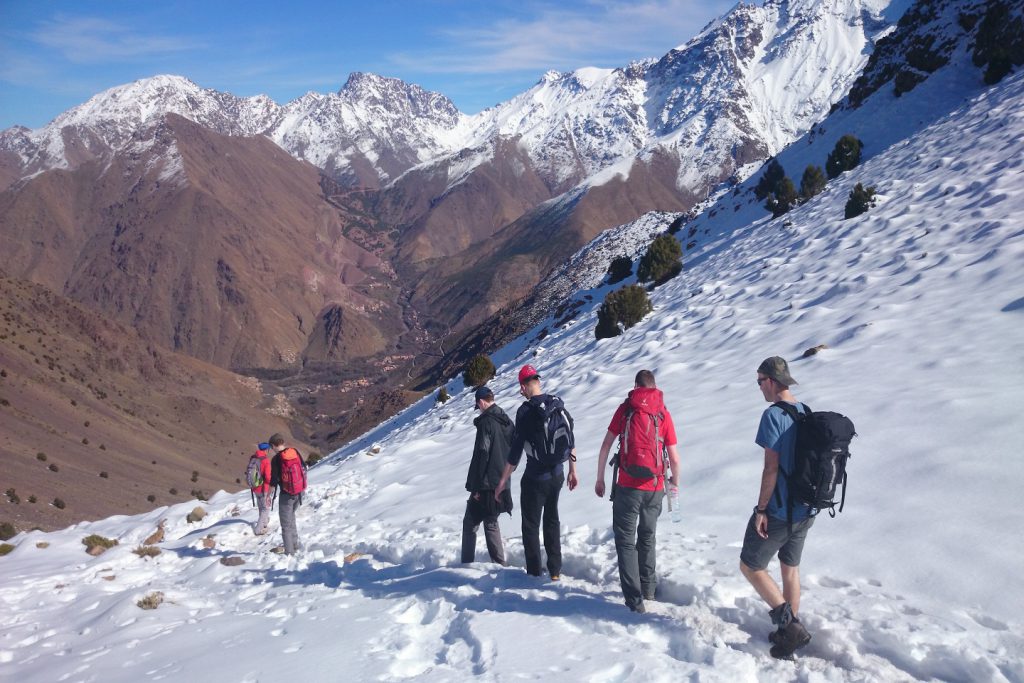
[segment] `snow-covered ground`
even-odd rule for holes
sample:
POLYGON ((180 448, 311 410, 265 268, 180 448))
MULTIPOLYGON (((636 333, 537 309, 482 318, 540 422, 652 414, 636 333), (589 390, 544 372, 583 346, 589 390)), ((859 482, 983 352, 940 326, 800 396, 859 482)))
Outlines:
POLYGON ((269 553, 280 537, 254 538, 248 494, 217 494, 202 523, 185 522, 191 504, 14 538, 17 548, 0 561, 0 678, 20 681, 327 681, 557 678, 564 681, 1024 680, 1024 586, 1021 582, 1024 472, 1017 454, 1024 431, 1024 79, 1019 74, 920 131, 831 183, 826 193, 775 221, 759 210, 756 222, 716 231, 714 220, 700 223, 709 236, 680 276, 652 293, 656 312, 621 337, 595 342, 593 309, 548 337, 538 355, 522 341, 501 353, 493 387, 507 411, 516 407, 515 369, 526 359, 540 367, 546 388, 562 395, 577 421, 582 486, 562 496, 564 577, 558 584, 524 575, 518 511, 501 522, 512 567, 458 564, 458 548, 474 417, 469 393, 460 389, 444 407, 425 399, 316 467, 298 523, 305 550, 293 559, 269 553), (790 358, 798 397, 816 408, 842 411, 857 423, 846 512, 816 522, 804 551, 802 616, 814 638, 794 664, 768 657, 768 613, 736 569, 742 532, 758 489, 762 457, 752 440, 763 403, 754 381, 757 363, 773 353, 790 358), (641 367, 655 370, 681 437, 683 522, 659 526, 659 598, 646 616, 624 608, 618 588, 609 503, 593 494, 597 450, 613 411, 641 367), (858 180, 878 187, 880 204, 860 218, 841 220, 846 194, 858 180), (166 518, 168 532, 159 556, 146 560, 130 552, 166 518), (92 532, 119 539, 120 545, 95 558, 86 555, 80 539, 92 532), (135 602, 155 590, 165 594, 160 608, 144 612, 135 602), (831 348, 808 359, 798 359, 804 349, 823 343, 831 348), (224 566, 226 557, 241 557, 245 565, 224 566))

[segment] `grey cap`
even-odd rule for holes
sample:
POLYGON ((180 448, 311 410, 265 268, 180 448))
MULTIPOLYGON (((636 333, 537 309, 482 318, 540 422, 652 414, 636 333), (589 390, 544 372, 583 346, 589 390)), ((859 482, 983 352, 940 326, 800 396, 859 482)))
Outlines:
POLYGON ((790 386, 798 384, 796 380, 790 375, 788 365, 784 358, 777 356, 772 356, 764 360, 757 369, 757 372, 771 378, 784 386, 790 386))

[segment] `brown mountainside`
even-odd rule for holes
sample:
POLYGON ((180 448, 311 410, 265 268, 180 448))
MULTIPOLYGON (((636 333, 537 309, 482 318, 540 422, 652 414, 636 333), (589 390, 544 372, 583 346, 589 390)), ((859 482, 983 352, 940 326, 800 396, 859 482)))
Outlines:
POLYGON ((20 528, 58 528, 83 519, 94 519, 113 514, 133 514, 190 498, 194 489, 208 495, 220 489, 235 490, 255 443, 276 431, 290 435, 290 420, 281 414, 286 403, 267 385, 148 343, 135 330, 112 321, 37 284, 0 276, 0 433, 4 437, 0 442, 0 491, 15 493, 0 497, 0 521, 10 521, 20 528), (62 510, 52 504, 57 497, 66 504, 62 510))
POLYGON ((72 171, 50 171, 0 195, 0 230, 12 242, 11 275, 42 283, 140 331, 148 340, 227 368, 296 368, 305 354, 325 352, 342 360, 381 353, 395 334, 392 288, 378 258, 343 236, 347 216, 323 199, 318 169, 295 159, 265 138, 225 137, 175 115, 168 115, 159 125, 137 134, 137 140, 106 163, 91 160, 72 171), (323 313, 342 310, 351 323, 342 327, 317 323, 323 313), (314 331, 340 337, 313 340, 314 331))

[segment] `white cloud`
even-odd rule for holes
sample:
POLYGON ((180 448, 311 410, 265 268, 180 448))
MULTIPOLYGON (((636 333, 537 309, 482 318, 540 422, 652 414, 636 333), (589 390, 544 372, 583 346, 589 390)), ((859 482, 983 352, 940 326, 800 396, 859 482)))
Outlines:
POLYGON ((53 19, 41 22, 40 27, 29 36, 37 43, 60 53, 72 63, 98 63, 191 50, 197 47, 196 42, 176 37, 142 33, 131 27, 105 19, 90 17, 72 17, 59 15, 53 19))
POLYGON ((492 73, 555 68, 568 69, 589 65, 618 66, 631 57, 658 57, 670 48, 684 43, 708 22, 734 5, 733 0, 650 0, 643 2, 629 2, 592 0, 582 5, 569 8, 538 7, 529 19, 500 19, 486 26, 477 27, 467 26, 446 30, 439 35, 443 46, 430 50, 392 55, 393 62, 405 69, 414 69, 426 73, 492 73))

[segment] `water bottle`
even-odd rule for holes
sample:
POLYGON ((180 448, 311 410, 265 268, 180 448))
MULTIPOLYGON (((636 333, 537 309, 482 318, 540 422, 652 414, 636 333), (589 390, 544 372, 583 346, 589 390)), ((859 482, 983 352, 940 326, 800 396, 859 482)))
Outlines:
POLYGON ((671 514, 671 520, 674 524, 682 521, 682 513, 680 507, 678 486, 669 485, 668 500, 669 510, 671 514))

